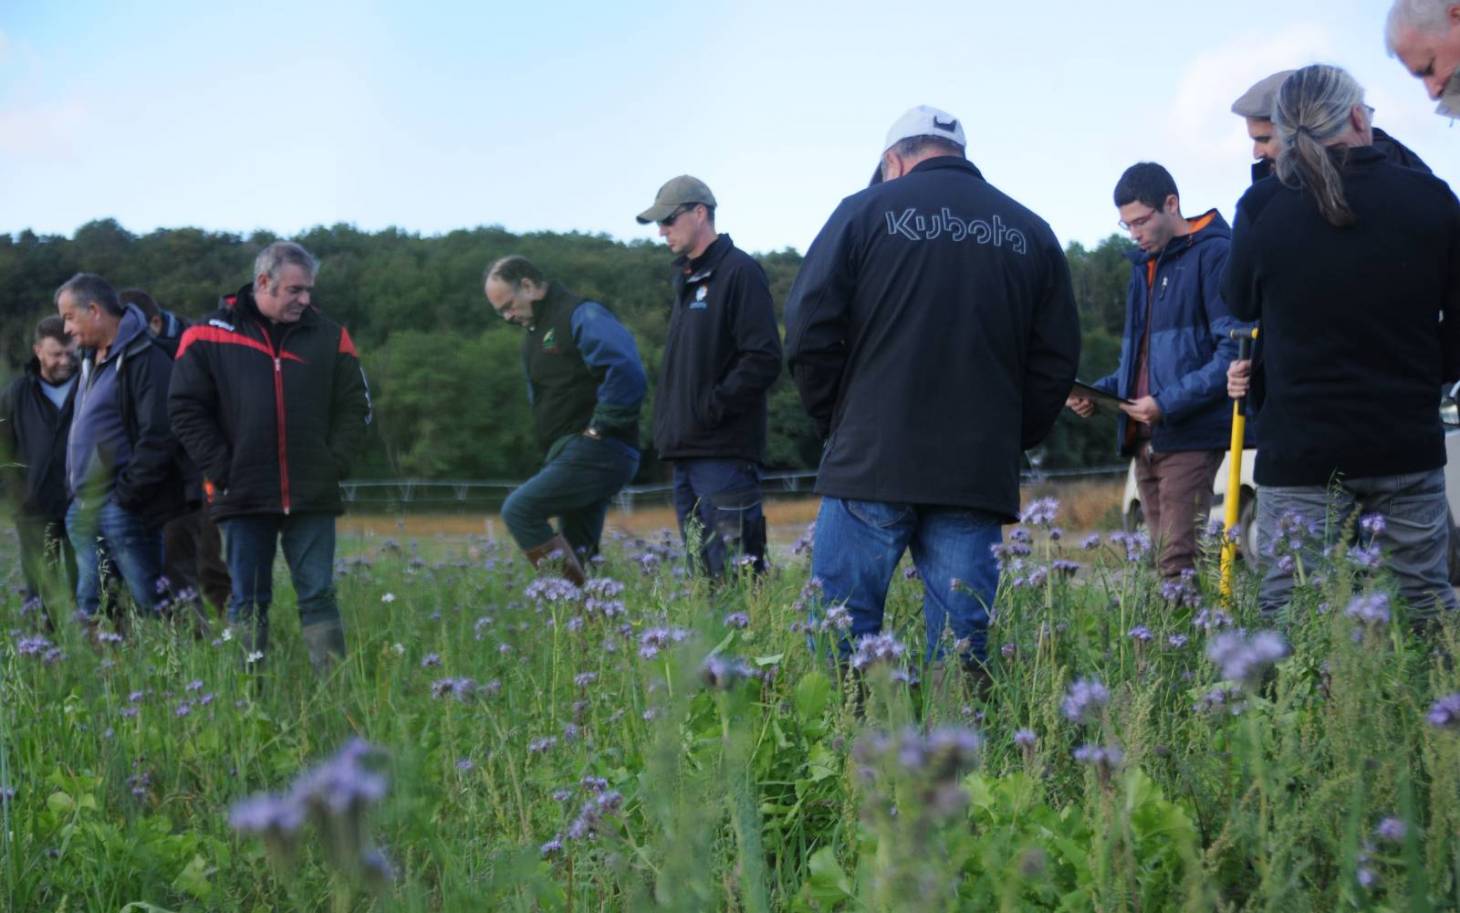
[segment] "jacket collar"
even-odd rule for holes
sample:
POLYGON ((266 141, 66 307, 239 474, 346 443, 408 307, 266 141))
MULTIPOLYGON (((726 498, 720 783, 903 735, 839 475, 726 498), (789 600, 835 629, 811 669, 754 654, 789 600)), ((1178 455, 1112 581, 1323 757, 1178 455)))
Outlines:
POLYGON ((674 264, 686 281, 699 281, 709 276, 733 247, 733 242, 727 233, 720 233, 717 238, 699 257, 691 259, 686 255, 682 255, 675 260, 674 264))
MULTIPOLYGON (((237 318, 248 317, 267 327, 274 325, 258 308, 252 289, 252 282, 243 286, 232 296, 224 297, 225 304, 232 297, 231 308, 237 318)), ((315 307, 312 303, 303 312, 296 326, 310 325, 317 320, 317 312, 315 307)))
POLYGON ((952 170, 967 172, 980 179, 984 179, 982 173, 971 161, 959 156, 950 155, 948 156, 939 156, 924 160, 915 166, 909 173, 928 171, 952 170))
POLYGON ((1218 239, 1231 239, 1231 230, 1217 209, 1211 209, 1197 218, 1188 220, 1191 230, 1189 234, 1172 239, 1162 250, 1148 254, 1138 248, 1128 251, 1125 256, 1134 264, 1141 265, 1153 260, 1166 259, 1180 255, 1188 250, 1208 241, 1218 239))

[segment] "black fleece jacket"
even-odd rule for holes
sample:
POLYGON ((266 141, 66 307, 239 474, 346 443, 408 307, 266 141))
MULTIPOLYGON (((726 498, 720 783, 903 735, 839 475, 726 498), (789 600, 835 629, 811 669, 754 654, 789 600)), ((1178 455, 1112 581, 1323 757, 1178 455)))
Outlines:
POLYGON ((1460 203, 1442 179, 1388 162, 1383 152, 1369 145, 1334 154, 1347 200, 1357 219, 1354 225, 1336 228, 1321 217, 1311 192, 1286 187, 1273 177, 1253 185, 1239 201, 1224 290, 1224 299, 1239 319, 1260 321, 1267 380, 1255 477, 1261 485, 1326 486, 1334 475, 1359 478, 1420 472, 1442 466, 1446 459, 1438 407, 1442 383, 1460 377, 1460 203))

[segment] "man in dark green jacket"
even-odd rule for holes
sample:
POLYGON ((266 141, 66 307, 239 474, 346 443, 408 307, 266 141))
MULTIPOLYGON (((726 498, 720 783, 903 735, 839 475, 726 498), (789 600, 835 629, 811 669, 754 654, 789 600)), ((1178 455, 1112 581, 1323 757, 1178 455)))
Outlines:
POLYGON ((547 281, 539 269, 522 256, 510 256, 491 263, 484 275, 484 293, 490 305, 503 319, 526 328, 522 353, 538 442, 546 454, 544 468, 510 494, 502 509, 502 520, 534 566, 554 562, 565 577, 578 586, 586 581, 580 560, 596 555, 609 502, 633 477, 639 464, 638 435, 639 410, 646 391, 645 373, 632 335, 605 306, 547 281), (558 516, 561 529, 555 532, 548 519, 558 516))

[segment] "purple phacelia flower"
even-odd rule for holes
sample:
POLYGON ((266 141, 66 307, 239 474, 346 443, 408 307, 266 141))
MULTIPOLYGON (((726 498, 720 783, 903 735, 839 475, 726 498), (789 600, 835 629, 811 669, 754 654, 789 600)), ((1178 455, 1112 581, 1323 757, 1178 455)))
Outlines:
POLYGON ((1382 535, 1386 529, 1386 523, 1384 518, 1381 514, 1375 513, 1371 513, 1360 516, 1359 523, 1360 530, 1371 536, 1375 536, 1382 535))
POLYGON ((891 634, 879 634, 877 635, 865 635, 857 641, 856 648, 850 659, 851 668, 858 670, 864 670, 880 663, 897 664, 906 652, 906 648, 891 634))
POLYGON ((1287 644, 1276 631, 1260 631, 1250 635, 1243 632, 1224 632, 1215 636, 1208 644, 1206 654, 1209 660, 1216 664, 1225 680, 1238 683, 1249 690, 1256 688, 1265 672, 1288 654, 1287 644))
POLYGON ((1180 649, 1184 647, 1188 644, 1189 640, 1187 636, 1178 633, 1169 635, 1167 639, 1167 645, 1173 649, 1180 649))
POLYGON ((724 618, 724 624, 728 627, 738 629, 744 629, 748 627, 750 620, 748 614, 744 612, 735 612, 727 614, 724 618))
POLYGON ((577 688, 586 688, 596 682, 598 678, 597 673, 589 671, 579 673, 574 676, 574 683, 577 688))
POLYGON ((1407 835, 1407 828, 1405 822, 1397 817, 1390 816, 1381 820, 1375 828, 1375 836, 1381 840, 1391 843, 1401 843, 1407 835))
POLYGON ((1079 679, 1071 685, 1061 705, 1062 714, 1073 723, 1086 724, 1096 721, 1109 699, 1108 689, 1098 680, 1090 679, 1079 679))
POLYGON ((420 662, 420 668, 433 668, 440 667, 442 662, 441 657, 436 652, 432 652, 425 655, 420 662))
POLYGON ((1140 643, 1149 643, 1153 638, 1153 634, 1147 626, 1143 625, 1137 625, 1129 630, 1127 636, 1131 639, 1140 643))
POLYGON ((1345 610, 1345 615, 1361 627, 1379 628, 1388 624, 1391 618, 1390 604, 1388 596, 1381 592, 1358 596, 1351 600, 1345 610))
POLYGON ((1081 549, 1087 551, 1092 551, 1099 547, 1101 543, 1101 536, 1097 533, 1093 533, 1086 536, 1081 542, 1081 549))
POLYGON ((1013 740, 1014 744, 1022 749, 1033 748, 1037 741, 1036 735, 1031 729, 1025 728, 1021 728, 1014 733, 1013 740))
POLYGON ((1059 502, 1052 497, 1033 499, 1020 516, 1020 523, 1028 525, 1041 526, 1049 526, 1054 522, 1059 508, 1059 502))
POLYGON ((1437 699, 1433 704, 1426 717, 1428 724, 1436 728, 1455 731, 1460 731, 1460 691, 1437 699))

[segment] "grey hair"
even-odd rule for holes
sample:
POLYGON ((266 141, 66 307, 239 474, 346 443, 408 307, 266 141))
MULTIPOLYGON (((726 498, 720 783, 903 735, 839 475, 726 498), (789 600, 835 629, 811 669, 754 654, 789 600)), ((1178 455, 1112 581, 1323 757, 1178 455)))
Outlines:
POLYGON ((1387 18, 1385 33, 1386 48, 1390 56, 1396 56, 1397 40, 1400 30, 1407 27, 1428 33, 1443 32, 1447 19, 1448 11, 1457 4, 1455 0, 1394 0, 1387 18))
POLYGON ((929 135, 918 135, 900 140, 891 147, 891 151, 904 158, 911 158, 927 152, 933 152, 944 155, 956 155, 961 157, 966 155, 965 147, 944 137, 929 135))
POLYGON ((94 305, 113 317, 120 317, 125 313, 125 309, 112 285, 96 274, 82 272, 75 275, 60 286, 53 295, 53 302, 58 304, 62 294, 70 293, 78 303, 89 307, 94 305))
POLYGON ((320 262, 300 244, 288 241, 277 241, 270 244, 259 253, 254 261, 253 276, 256 282, 259 275, 267 275, 271 283, 277 281, 282 268, 288 264, 303 268, 312 279, 317 273, 320 262))
POLYGON ((1332 225, 1342 227, 1354 224, 1357 219, 1347 203, 1341 175, 1327 148, 1348 129, 1351 109, 1364 104, 1364 90, 1350 74, 1337 66, 1313 65, 1296 71, 1280 87, 1275 101, 1273 122, 1281 143, 1281 149, 1276 164, 1277 176, 1286 186, 1303 189, 1312 194, 1323 218, 1332 225))

